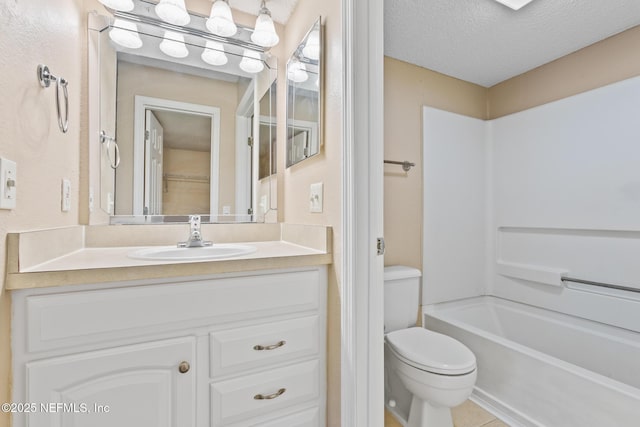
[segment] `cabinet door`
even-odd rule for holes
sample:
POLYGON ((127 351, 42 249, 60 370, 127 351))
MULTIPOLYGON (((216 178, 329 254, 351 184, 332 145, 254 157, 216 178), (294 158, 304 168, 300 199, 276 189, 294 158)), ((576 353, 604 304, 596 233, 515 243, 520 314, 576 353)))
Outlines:
POLYGON ((37 411, 28 414, 28 427, 191 427, 195 425, 195 338, 189 337, 115 348, 49 359, 28 363, 26 367, 27 375, 27 401, 37 404, 37 411))

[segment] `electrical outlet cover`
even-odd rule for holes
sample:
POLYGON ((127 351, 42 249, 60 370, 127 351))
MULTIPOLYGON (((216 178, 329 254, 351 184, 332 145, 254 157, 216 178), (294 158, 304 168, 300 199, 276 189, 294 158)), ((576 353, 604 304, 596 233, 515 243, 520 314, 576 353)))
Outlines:
POLYGON ((63 179, 61 189, 61 210, 64 212, 68 212, 71 207, 71 184, 69 179, 63 179))

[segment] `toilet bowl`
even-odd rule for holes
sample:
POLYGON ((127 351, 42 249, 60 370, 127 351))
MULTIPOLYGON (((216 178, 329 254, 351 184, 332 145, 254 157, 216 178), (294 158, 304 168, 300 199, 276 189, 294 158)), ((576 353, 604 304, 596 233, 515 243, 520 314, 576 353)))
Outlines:
POLYGON ((389 410, 408 427, 453 427, 450 408, 464 402, 472 393, 477 374, 475 356, 468 348, 458 341, 448 336, 415 326, 418 312, 421 274, 419 270, 401 266, 385 267, 385 402, 389 410))
POLYGON ((389 376, 396 376, 412 397, 407 423, 407 427, 453 427, 450 408, 464 402, 471 395, 477 375, 475 356, 467 347, 450 337, 418 327, 391 332, 385 336, 385 363, 389 376))

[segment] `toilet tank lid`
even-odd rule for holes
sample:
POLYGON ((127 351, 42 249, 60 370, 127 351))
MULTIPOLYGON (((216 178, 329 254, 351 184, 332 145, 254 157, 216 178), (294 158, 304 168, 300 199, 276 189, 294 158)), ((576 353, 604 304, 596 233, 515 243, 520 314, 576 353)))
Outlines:
POLYGON ((384 281, 397 280, 408 279, 413 278, 417 278, 421 277, 421 271, 417 269, 411 267, 398 265, 388 266, 384 268, 384 281))

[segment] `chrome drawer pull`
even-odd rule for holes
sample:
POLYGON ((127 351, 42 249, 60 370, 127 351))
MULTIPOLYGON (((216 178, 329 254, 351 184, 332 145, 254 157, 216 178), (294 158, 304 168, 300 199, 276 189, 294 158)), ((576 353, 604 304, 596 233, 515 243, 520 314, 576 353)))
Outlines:
POLYGON ((274 399, 280 396, 285 393, 286 389, 285 388, 281 388, 276 392, 272 394, 268 395, 258 394, 254 396, 255 401, 256 400, 269 400, 274 399))
POLYGON ((275 344, 266 346, 260 345, 256 345, 252 348, 257 351, 265 351, 274 350, 283 346, 287 343, 283 340, 275 344))

